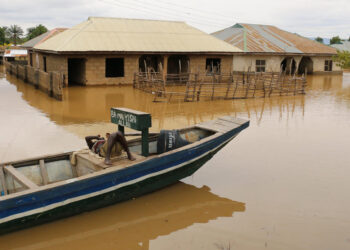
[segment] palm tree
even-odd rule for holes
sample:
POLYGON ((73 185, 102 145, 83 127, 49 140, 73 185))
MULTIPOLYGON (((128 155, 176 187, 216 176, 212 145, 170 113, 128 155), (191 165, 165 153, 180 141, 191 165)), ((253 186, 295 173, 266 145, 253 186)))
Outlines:
POLYGON ((6 41, 6 35, 7 27, 5 26, 1 27, 0 28, 0 45, 4 44, 6 41))
POLYGON ((22 28, 17 25, 11 25, 7 30, 8 36, 13 39, 12 40, 15 46, 16 44, 17 46, 17 39, 21 37, 23 34, 23 32, 22 28))

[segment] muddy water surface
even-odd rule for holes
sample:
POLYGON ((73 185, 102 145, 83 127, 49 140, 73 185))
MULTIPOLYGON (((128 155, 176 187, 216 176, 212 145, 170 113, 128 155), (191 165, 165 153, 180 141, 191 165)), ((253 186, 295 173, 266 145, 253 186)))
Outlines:
POLYGON ((109 108, 115 106, 122 106, 152 113, 153 132, 163 128, 179 128, 225 115, 230 115, 250 119, 251 125, 210 160, 194 175, 168 188, 136 199, 91 212, 6 235, 0 237, 0 249, 205 249, 350 249, 350 73, 340 76, 309 76, 307 95, 260 99, 187 103, 152 103, 153 97, 130 87, 77 87, 65 89, 63 102, 56 101, 11 76, 0 76, 0 162, 24 158, 49 153, 73 150, 84 146, 83 136, 116 130, 116 126, 109 122, 109 108))

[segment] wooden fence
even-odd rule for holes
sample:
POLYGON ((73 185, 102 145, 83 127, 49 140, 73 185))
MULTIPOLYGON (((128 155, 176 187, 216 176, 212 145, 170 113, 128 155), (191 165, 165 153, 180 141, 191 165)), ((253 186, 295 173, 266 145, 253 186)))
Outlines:
POLYGON ((31 67, 27 65, 14 64, 6 61, 4 63, 6 70, 9 74, 13 75, 27 83, 32 84, 36 88, 41 90, 46 93, 50 96, 58 100, 62 100, 63 95, 62 87, 63 89, 63 75, 58 72, 45 72, 41 70, 31 67))
POLYGON ((228 74, 207 74, 203 75, 191 73, 168 76, 163 76, 163 74, 155 72, 151 73, 142 73, 134 73, 134 87, 146 92, 151 93, 155 96, 154 101, 170 101, 176 99, 186 101, 199 101, 203 99, 207 99, 211 100, 218 99, 239 99, 263 97, 269 97, 275 95, 294 95, 305 94, 306 80, 305 76, 288 75, 284 72, 278 73, 234 72, 228 74), (168 80, 170 78, 182 81, 173 81, 169 84, 168 80))

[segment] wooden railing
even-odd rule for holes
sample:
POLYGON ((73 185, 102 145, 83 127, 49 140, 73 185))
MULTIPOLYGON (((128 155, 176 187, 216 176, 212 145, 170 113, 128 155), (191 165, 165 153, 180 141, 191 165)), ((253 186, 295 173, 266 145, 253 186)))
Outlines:
POLYGON ((275 95, 294 95, 305 94, 306 80, 305 75, 300 76, 292 75, 288 75, 283 72, 277 73, 233 72, 229 74, 196 74, 190 73, 186 74, 180 74, 176 77, 174 74, 165 76, 160 73, 155 72, 151 74, 147 73, 134 73, 134 87, 143 91, 154 94, 154 101, 169 101, 173 99, 179 99, 185 101, 198 101, 202 99, 239 99, 263 97, 269 97, 275 95), (173 82, 168 82, 169 76, 173 79, 177 79, 175 87, 173 82))

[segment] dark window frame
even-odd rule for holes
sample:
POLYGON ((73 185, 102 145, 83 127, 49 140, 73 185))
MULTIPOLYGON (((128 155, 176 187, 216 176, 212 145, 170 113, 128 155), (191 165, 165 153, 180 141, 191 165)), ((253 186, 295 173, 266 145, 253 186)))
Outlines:
POLYGON ((31 53, 29 54, 30 58, 30 66, 33 67, 33 53, 31 53))
POLYGON ((256 62, 256 72, 265 72, 266 70, 266 60, 262 59, 257 59, 256 62))
POLYGON ((108 78, 125 77, 125 61, 123 57, 114 57, 110 58, 106 58, 105 61, 105 77, 108 78))
POLYGON ((47 72, 47 60, 46 56, 43 56, 43 68, 44 72, 47 72))
POLYGON ((333 66, 333 61, 331 60, 325 60, 324 71, 330 72, 331 70, 332 72, 333 66))
POLYGON ((221 70, 221 58, 206 58, 206 67, 205 69, 207 74, 220 74, 221 70), (216 65, 217 70, 218 71, 214 72, 214 68, 216 65), (209 71, 208 69, 209 66, 209 71))

